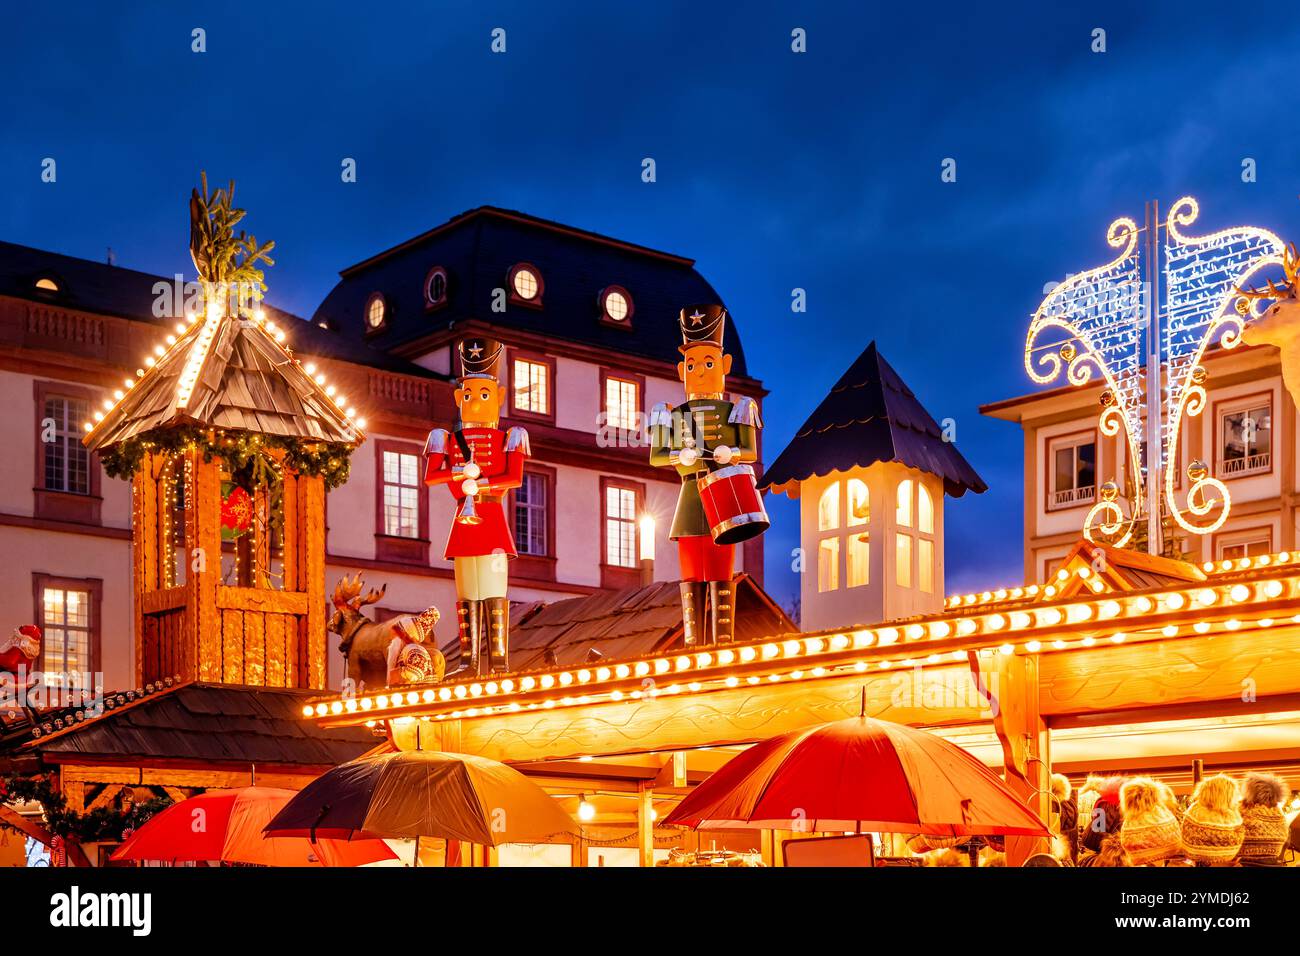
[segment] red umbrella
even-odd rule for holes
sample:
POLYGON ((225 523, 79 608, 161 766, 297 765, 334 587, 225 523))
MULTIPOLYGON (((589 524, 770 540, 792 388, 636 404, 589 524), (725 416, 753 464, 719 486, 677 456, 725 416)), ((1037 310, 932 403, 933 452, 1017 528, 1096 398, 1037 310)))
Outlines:
POLYGON ((265 837, 262 830, 296 793, 292 790, 256 787, 209 791, 167 807, 134 832, 112 855, 112 860, 189 861, 216 861, 284 867, 321 866, 357 866, 396 858, 396 854, 382 840, 366 839, 353 841, 321 840, 314 842, 304 838, 265 837))
POLYGON ((958 836, 982 834, 1048 836, 1044 825, 983 763, 959 747, 930 733, 864 716, 860 716, 777 736, 759 743, 732 759, 682 800, 663 823, 708 829, 738 827, 824 831, 873 831, 958 836))

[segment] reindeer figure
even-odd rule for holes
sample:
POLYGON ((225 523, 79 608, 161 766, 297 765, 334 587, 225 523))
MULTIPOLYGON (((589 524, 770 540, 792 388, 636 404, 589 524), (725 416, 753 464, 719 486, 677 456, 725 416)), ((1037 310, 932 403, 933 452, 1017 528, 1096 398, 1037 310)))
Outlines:
POLYGON ((435 626, 440 616, 437 607, 431 607, 417 615, 408 615, 381 622, 373 621, 362 613, 361 608, 379 601, 386 593, 386 584, 379 589, 370 589, 362 597, 363 575, 359 572, 353 577, 344 576, 337 584, 332 597, 334 610, 328 622, 328 629, 341 637, 339 648, 347 663, 347 675, 355 691, 402 684, 439 682, 445 674, 446 661, 436 644, 435 626))
POLYGON ((1249 302, 1253 300, 1270 300, 1274 303, 1259 318, 1245 324, 1243 339, 1248 345, 1273 345, 1279 349, 1284 382, 1293 400, 1300 404, 1300 287, 1297 283, 1297 274, 1300 270, 1300 262, 1295 245, 1291 243, 1285 252, 1283 262, 1284 280, 1280 287, 1270 279, 1266 289, 1250 290, 1237 289, 1242 297, 1237 303, 1238 311, 1246 314, 1249 302))

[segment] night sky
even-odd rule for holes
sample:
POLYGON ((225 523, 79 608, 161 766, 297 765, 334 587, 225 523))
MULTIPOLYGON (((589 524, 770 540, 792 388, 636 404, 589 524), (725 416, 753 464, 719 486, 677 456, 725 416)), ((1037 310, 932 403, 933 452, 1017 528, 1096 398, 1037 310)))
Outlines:
MULTIPOLYGON (((219 182, 233 176, 254 233, 277 242, 269 301, 309 317, 344 267, 485 202, 516 209, 695 258, 739 321, 751 371, 767 384, 765 450, 770 461, 848 364, 872 338, 937 419, 955 418, 958 445, 992 489, 948 504, 948 590, 958 592, 1021 578, 1021 449, 1019 428, 978 416, 977 405, 1031 390, 1020 359, 1027 322, 1045 283, 1106 260, 1105 227, 1124 213, 1141 220, 1143 200, 1198 196, 1205 230, 1249 222, 1300 236, 1300 131, 1295 106, 1298 23, 1287 5, 1089 4, 962 5, 964 12, 928 5, 659 2, 639 4, 494 3, 42 4, 4 10, 0 51, 0 238, 98 260, 112 247, 119 265, 165 274, 188 273, 186 197, 201 167, 219 182), (791 314, 791 289, 807 289, 807 314, 791 314), (340 182, 342 158, 358 160, 358 182, 340 182), (40 182, 43 158, 57 159, 58 183, 40 182), (791 29, 807 30, 807 53, 791 53, 791 29), (207 53, 191 53, 192 28, 207 30, 207 53), (494 27, 506 29, 507 53, 489 51, 494 27), (641 182, 642 158, 656 159, 657 183, 641 182), (941 182, 943 159, 957 160, 957 182, 941 182), (1258 182, 1242 183, 1244 158, 1256 160, 1258 182), (1106 53, 1090 52, 1096 27, 1106 29, 1106 53)), ((776 525, 767 537, 769 588, 784 602, 796 588, 788 553, 797 542, 796 507, 772 503, 776 525)))

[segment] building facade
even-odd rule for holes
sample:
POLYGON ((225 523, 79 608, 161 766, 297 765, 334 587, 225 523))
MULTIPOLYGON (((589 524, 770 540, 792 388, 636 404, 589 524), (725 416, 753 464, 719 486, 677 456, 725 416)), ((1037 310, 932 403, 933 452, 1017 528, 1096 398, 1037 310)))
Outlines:
MULTIPOLYGON (((1295 549, 1297 538, 1297 409, 1282 383, 1279 353, 1271 346, 1240 346, 1230 351, 1217 349, 1205 355, 1207 403, 1200 417, 1185 416, 1175 468, 1176 490, 1187 491, 1187 464, 1200 459, 1228 487, 1232 502, 1230 517, 1220 529, 1206 536, 1184 535, 1179 542, 1183 557, 1194 563, 1244 558, 1295 549)), ((1068 386, 984 405, 981 413, 1021 425, 1024 435, 1024 581, 1030 583, 1049 580, 1076 541, 1102 484, 1111 479, 1125 489, 1131 467, 1123 436, 1107 437, 1097 429, 1102 384, 1085 387, 1068 386)))
MULTIPOLYGON (((638 584, 642 555, 653 550, 658 581, 677 577, 676 555, 666 539, 677 490, 676 478, 648 466, 644 414, 655 402, 679 400, 677 312, 684 302, 723 301, 688 259, 509 211, 484 206, 347 269, 309 322, 267 308, 308 370, 348 399, 366 421, 367 440, 353 454, 349 482, 329 494, 327 505, 327 585, 356 570, 388 589, 376 610, 380 618, 436 605, 446 613, 455 603, 451 564, 441 556, 454 505, 446 489, 423 486, 421 452, 429 428, 453 424, 454 343, 465 333, 489 334, 506 345, 508 397, 502 424, 527 427, 533 452, 522 486, 507 503, 519 554, 511 569, 512 599, 538 602, 638 584), (654 547, 639 538, 650 529, 653 518, 654 547)), ((40 669, 83 687, 97 673, 107 689, 135 686, 131 601, 130 484, 109 477, 81 444, 82 423, 108 401, 183 315, 186 296, 180 281, 0 242, 0 398, 6 408, 6 462, 0 474, 0 547, 10 558, 0 589, 12 627, 34 621, 45 631, 40 669)), ((734 326, 727 345, 736 359, 728 388, 761 401, 765 390, 748 372, 734 326)), ((737 568, 762 580, 762 539, 744 548, 737 568)), ((337 686, 343 665, 331 638, 329 682, 337 686)))

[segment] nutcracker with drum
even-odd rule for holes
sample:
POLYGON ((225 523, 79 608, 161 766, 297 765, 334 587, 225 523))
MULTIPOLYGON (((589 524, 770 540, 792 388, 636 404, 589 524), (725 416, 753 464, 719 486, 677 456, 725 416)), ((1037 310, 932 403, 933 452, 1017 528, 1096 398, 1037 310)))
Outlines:
POLYGON ((447 484, 457 503, 444 557, 453 562, 457 597, 456 614, 462 670, 480 671, 481 643, 486 634, 490 669, 495 672, 508 670, 509 601, 507 595, 509 560, 517 555, 503 506, 506 492, 521 485, 524 463, 530 454, 528 433, 518 426, 505 431, 497 427, 507 391, 497 376, 503 349, 500 342, 484 337, 471 337, 458 342, 462 374, 455 384, 454 396, 460 420, 451 432, 437 427, 430 432, 426 445, 425 482, 430 485, 447 484))
POLYGON ((751 465, 758 457, 758 435, 761 424, 756 401, 745 396, 732 403, 725 398, 725 380, 733 359, 722 347, 728 313, 722 305, 704 304, 682 309, 679 319, 683 339, 678 373, 685 386, 686 402, 675 407, 662 402, 652 410, 649 424, 652 466, 676 468, 682 483, 669 537, 677 541, 681 571, 684 640, 687 645, 729 643, 734 637, 734 546, 762 534, 769 524, 751 465))

